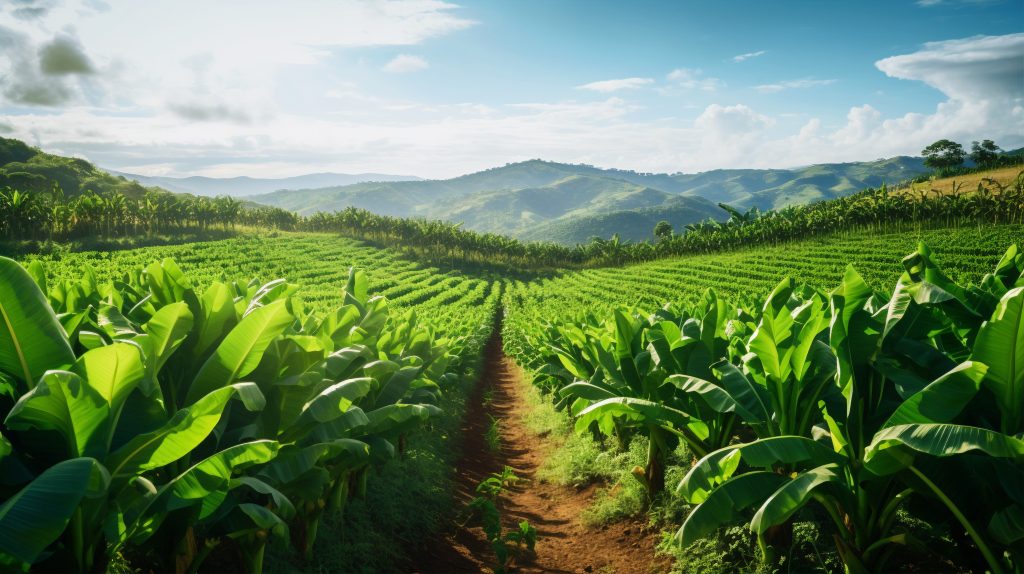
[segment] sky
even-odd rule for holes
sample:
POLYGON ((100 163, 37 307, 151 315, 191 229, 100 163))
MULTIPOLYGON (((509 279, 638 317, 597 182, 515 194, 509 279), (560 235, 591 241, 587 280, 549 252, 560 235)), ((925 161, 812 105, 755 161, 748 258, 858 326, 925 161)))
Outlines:
POLYGON ((146 175, 284 177, 316 172, 381 173, 443 178, 534 158, 650 172, 694 172, 720 168, 788 167, 916 154, 931 142, 946 137, 966 145, 987 137, 1008 150, 1024 146, 1024 0, 715 1, 484 0, 456 3, 433 0, 356 1, 323 0, 0 0, 0 136, 20 138, 49 152, 86 158, 102 167, 146 175))

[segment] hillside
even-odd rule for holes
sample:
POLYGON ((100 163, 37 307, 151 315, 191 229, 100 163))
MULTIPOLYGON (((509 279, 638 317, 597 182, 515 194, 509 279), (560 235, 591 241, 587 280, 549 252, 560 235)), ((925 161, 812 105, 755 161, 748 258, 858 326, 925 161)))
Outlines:
POLYGON ((108 170, 111 175, 137 181, 146 186, 156 186, 174 192, 205 196, 242 196, 262 194, 284 189, 303 189, 350 185, 363 182, 386 181, 415 181, 421 179, 414 176, 394 175, 374 173, 347 174, 341 173, 316 173, 284 178, 254 178, 245 176, 229 178, 215 178, 200 176, 180 177, 147 176, 108 170))
POLYGON ((282 190, 249 198, 256 202, 306 214, 355 207, 390 216, 439 218, 464 223, 467 229, 508 234, 525 239, 548 239, 568 244, 618 232, 624 238, 639 240, 649 238, 653 224, 664 218, 677 227, 711 217, 721 219, 726 215, 714 205, 723 202, 740 207, 776 208, 847 195, 864 188, 903 181, 927 172, 920 158, 900 157, 868 162, 817 165, 795 169, 727 169, 694 174, 655 174, 534 160, 520 162, 446 180, 371 182, 314 189, 282 190), (678 203, 668 201, 681 196, 694 201, 678 203))
POLYGON ((88 189, 98 193, 120 193, 129 198, 137 198, 143 196, 149 190, 137 182, 102 171, 84 159, 66 157, 49 154, 15 139, 0 138, 0 188, 9 187, 25 192, 44 193, 50 192, 55 184, 59 184, 65 195, 70 197, 77 196, 88 189))
POLYGON ((658 221, 668 221, 677 232, 682 231, 685 225, 710 218, 722 220, 727 214, 715 204, 701 197, 676 196, 657 206, 562 218, 538 224, 519 234, 520 239, 530 241, 550 241, 567 245, 589 242, 594 236, 606 238, 618 232, 621 239, 635 242, 642 241, 654 241, 653 230, 658 221))
POLYGON ((757 207, 761 209, 779 208, 843 196, 868 187, 877 187, 885 183, 898 183, 929 172, 923 163, 923 158, 901 156, 892 158, 866 162, 822 164, 787 170, 716 170, 699 174, 674 176, 686 187, 683 195, 698 195, 715 202, 723 202, 744 208, 757 207))
POLYGON ((649 187, 624 181, 586 175, 572 175, 546 186, 483 193, 445 201, 418 211, 429 218, 464 222, 466 228, 495 232, 533 240, 549 240, 567 244, 587 241, 594 236, 606 237, 623 230, 634 240, 649 236, 657 219, 648 226, 646 222, 662 210, 678 205, 675 219, 689 223, 710 217, 721 218, 725 212, 703 198, 685 198, 649 187), (547 231, 566 226, 577 231, 571 234, 547 231), (630 214, 616 222, 605 217, 612 214, 630 214), (639 213, 653 209, 653 215, 639 213))

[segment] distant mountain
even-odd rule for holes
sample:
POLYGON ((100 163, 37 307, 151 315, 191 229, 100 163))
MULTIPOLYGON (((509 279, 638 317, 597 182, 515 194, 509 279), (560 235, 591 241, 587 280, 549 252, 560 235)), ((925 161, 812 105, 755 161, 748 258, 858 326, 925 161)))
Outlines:
POLYGON ((317 173, 285 178, 269 179, 245 177, 219 178, 196 176, 181 178, 157 176, 146 176, 107 170, 110 174, 137 181, 146 186, 157 186, 170 191, 197 195, 210 196, 226 195, 231 196, 245 196, 269 193, 274 191, 286 189, 322 188, 334 186, 343 186, 366 182, 407 181, 420 181, 419 177, 372 173, 352 174, 330 173, 317 173))
POLYGON ((847 195, 868 187, 878 187, 884 183, 895 184, 932 171, 924 166, 923 158, 900 156, 892 158, 865 162, 822 164, 794 169, 729 169, 673 176, 686 188, 681 194, 703 197, 717 203, 722 202, 739 207, 769 209, 801 204, 847 195))
POLYGON ((665 218, 677 228, 709 217, 723 218, 727 215, 715 204, 722 202, 741 208, 776 208, 836 197, 885 183, 897 183, 928 172, 921 158, 901 157, 865 162, 814 165, 795 169, 725 169, 693 174, 655 174, 534 160, 516 163, 446 180, 378 182, 320 188, 284 190, 248 198, 259 203, 276 206, 306 214, 337 210, 352 206, 391 216, 436 218, 464 223, 468 229, 508 234, 525 239, 552 240, 567 244, 588 240, 595 235, 606 237, 617 231, 624 239, 639 240, 650 238, 654 223, 665 218))
POLYGON ((560 218, 538 224, 518 234, 518 238, 529 241, 550 241, 570 245, 589 242, 593 237, 607 238, 618 233, 623 240, 636 241, 654 241, 653 230, 656 224, 663 220, 669 222, 677 232, 682 231, 685 225, 710 218, 724 220, 727 214, 715 204, 703 198, 697 197, 675 196, 661 205, 630 210, 621 210, 595 214, 560 218))
MULTIPOLYGON (((678 209, 679 216, 685 218, 687 223, 725 214, 716 205, 701 198, 683 197, 649 187, 620 180, 589 175, 571 175, 544 186, 491 192, 482 192, 422 207, 417 212, 428 218, 439 218, 462 222, 469 228, 540 240, 557 239, 542 230, 553 224, 584 221, 606 214, 647 210, 668 210, 672 206, 681 205, 688 209, 678 209)), ((592 235, 606 236, 601 229, 577 226, 580 241, 588 241, 592 235)), ((558 241, 572 243, 572 239, 559 237, 558 241)), ((641 232, 630 234, 638 239, 645 234, 641 232)))

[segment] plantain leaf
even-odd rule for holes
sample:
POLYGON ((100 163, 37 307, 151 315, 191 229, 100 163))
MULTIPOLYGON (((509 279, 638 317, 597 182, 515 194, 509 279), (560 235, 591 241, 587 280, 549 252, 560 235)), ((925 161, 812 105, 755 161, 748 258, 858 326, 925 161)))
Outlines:
POLYGON ((885 428, 876 433, 864 454, 865 467, 873 473, 881 475, 894 473, 912 464, 914 455, 923 454, 939 457, 953 456, 973 451, 980 451, 990 456, 1020 461, 1024 459, 1024 440, 988 429, 952 424, 910 424, 885 428))
MULTIPOLYGON (((590 405, 579 412, 575 427, 577 433, 584 433, 592 422, 599 421, 605 430, 610 430, 608 423, 613 417, 622 417, 646 425, 655 425, 669 429, 681 429, 688 426, 692 421, 691 417, 685 413, 669 406, 648 400, 631 397, 616 397, 606 399, 590 405)), ((610 435, 611 431, 604 434, 610 435)))
POLYGON ((191 406, 181 409, 162 427, 152 432, 137 436, 109 456, 105 462, 111 473, 113 480, 121 482, 140 472, 164 466, 185 456, 198 446, 212 431, 219 421, 230 398, 237 396, 250 411, 263 409, 265 400, 255 383, 237 383, 212 392, 191 406))
POLYGON ((780 436, 756 440, 750 443, 729 446, 710 453, 696 463, 680 483, 677 492, 685 499, 692 503, 702 503, 714 488, 729 479, 736 470, 741 461, 754 468, 772 469, 775 465, 805 463, 819 466, 830 463, 842 464, 845 459, 826 446, 805 437, 793 436, 780 436))
POLYGON ((982 325, 973 349, 972 359, 988 365, 988 371, 983 383, 997 398, 996 403, 1001 413, 1001 430, 1007 434, 1015 434, 1024 430, 1024 287, 1018 287, 1007 292, 1000 300, 990 320, 982 325))
POLYGON ((57 430, 64 438, 67 446, 66 457, 73 458, 81 456, 86 452, 104 448, 109 430, 110 405, 95 389, 88 385, 76 374, 66 371, 50 371, 44 374, 35 388, 21 397, 3 423, 9 428, 15 430, 26 430, 32 428, 43 430, 57 430), (97 433, 101 429, 107 429, 107 433, 97 433))
POLYGON ((287 301, 277 300, 252 312, 238 323, 224 339, 198 372, 188 389, 185 404, 192 404, 209 393, 237 381, 252 372, 257 366, 270 343, 277 337, 294 321, 286 306, 287 301))
POLYGON ((144 347, 147 353, 147 372, 153 381, 156 375, 174 352, 183 342, 193 327, 193 316, 186 303, 178 302, 163 307, 156 312, 142 328, 149 336, 144 347))
POLYGON ((51 308, 46 296, 25 269, 12 259, 0 256, 0 370, 22 381, 30 389, 46 370, 66 368, 75 362, 75 358, 64 330, 51 308))
POLYGON ((959 365, 915 394, 907 398, 888 419, 882 428, 908 424, 945 423, 954 419, 975 396, 988 367, 981 363, 968 361, 959 365))
POLYGON ((1024 507, 1017 504, 1013 504, 995 513, 992 517, 988 525, 988 531, 997 542, 1004 545, 1009 546, 1018 542, 1024 539, 1024 507))
POLYGON ((83 498, 99 496, 106 491, 109 479, 105 469, 93 458, 75 458, 57 464, 48 469, 0 506, 0 565, 7 556, 25 564, 32 564, 63 532, 83 498))
POLYGON ((823 485, 834 482, 839 482, 843 480, 840 468, 837 464, 832 463, 815 468, 800 474, 795 478, 785 483, 768 498, 755 514, 751 522, 751 530, 759 535, 764 533, 768 528, 786 522, 794 513, 805 505, 815 490, 823 485))
POLYGON ((298 419, 282 432, 280 439, 286 442, 297 440, 305 435, 316 426, 336 419, 346 412, 360 398, 366 395, 372 388, 374 380, 368 377, 364 377, 347 380, 337 383, 323 390, 315 397, 304 405, 298 419))
POLYGON ((783 484, 789 481, 785 476, 769 471, 754 471, 730 478, 712 491, 703 501, 691 511, 683 525, 674 537, 675 542, 685 547, 715 531, 718 527, 733 522, 739 518, 742 511, 754 505, 760 505, 783 484))

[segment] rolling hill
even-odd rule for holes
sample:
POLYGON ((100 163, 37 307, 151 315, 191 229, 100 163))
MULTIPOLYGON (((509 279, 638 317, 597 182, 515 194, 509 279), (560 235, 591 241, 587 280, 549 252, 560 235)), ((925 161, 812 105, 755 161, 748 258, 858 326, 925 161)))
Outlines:
POLYGON ((693 174, 656 174, 534 160, 516 163, 446 180, 371 182, 312 189, 284 190, 248 198, 259 203, 285 208, 304 214, 342 209, 351 206, 390 216, 435 218, 463 222, 468 229, 512 235, 523 239, 556 241, 570 244, 618 232, 624 239, 639 240, 650 238, 653 225, 664 218, 677 227, 711 217, 723 218, 727 215, 715 204, 722 202, 742 208, 776 208, 836 197, 883 184, 900 182, 928 172, 921 158, 903 156, 869 162, 823 164, 794 169, 725 169, 693 174))
POLYGON ((318 188, 349 185, 365 182, 382 181, 415 181, 421 179, 414 176, 394 175, 371 173, 354 174, 332 173, 317 173, 285 178, 254 178, 245 176, 229 178, 215 178, 199 176, 183 177, 147 176, 108 170, 110 174, 137 181, 143 185, 159 187, 174 192, 205 196, 242 196, 262 194, 284 189, 318 188))

